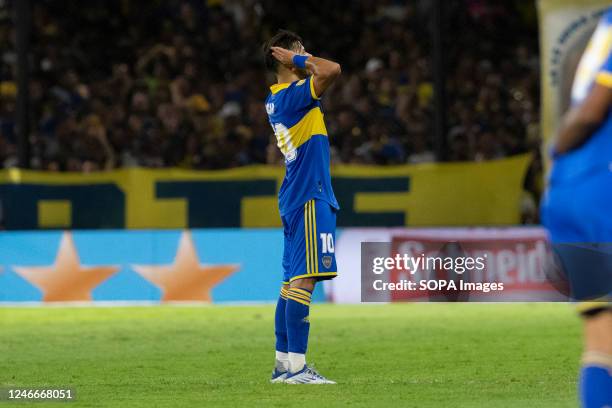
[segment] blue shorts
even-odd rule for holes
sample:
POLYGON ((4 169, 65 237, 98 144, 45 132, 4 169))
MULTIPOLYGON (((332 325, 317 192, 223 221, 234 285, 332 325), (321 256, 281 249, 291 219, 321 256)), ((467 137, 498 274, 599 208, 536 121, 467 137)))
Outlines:
POLYGON ((583 312, 590 308, 601 308, 612 295, 612 218, 611 214, 612 192, 612 171, 598 171, 572 182, 554 183, 547 190, 541 205, 541 223, 548 229, 556 262, 569 284, 570 298, 581 303, 578 308, 583 312), (605 302, 587 302, 598 298, 605 302))
POLYGON ((299 208, 281 217, 284 229, 284 250, 282 263, 283 271, 283 283, 287 284, 295 280, 305 278, 314 278, 318 280, 333 279, 337 274, 337 269, 335 255, 336 210, 327 201, 312 199, 299 208))

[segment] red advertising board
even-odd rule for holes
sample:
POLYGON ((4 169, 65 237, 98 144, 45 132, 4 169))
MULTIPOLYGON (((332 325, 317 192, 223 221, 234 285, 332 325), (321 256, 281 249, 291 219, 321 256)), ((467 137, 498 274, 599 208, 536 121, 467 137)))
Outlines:
POLYGON ((448 229, 444 230, 405 230, 398 234, 392 235, 391 257, 404 256, 411 258, 412 265, 419 264, 409 270, 403 269, 391 269, 389 282, 415 282, 417 290, 391 291, 391 301, 419 301, 434 300, 457 301, 500 301, 507 300, 545 301, 558 300, 561 295, 546 276, 546 261, 551 259, 545 233, 541 231, 515 229, 499 234, 493 230, 448 229), (483 284, 493 285, 503 290, 482 291, 483 284), (465 265, 466 261, 479 267, 457 269, 456 265, 465 265), (452 290, 448 290, 448 285, 455 286, 452 290))

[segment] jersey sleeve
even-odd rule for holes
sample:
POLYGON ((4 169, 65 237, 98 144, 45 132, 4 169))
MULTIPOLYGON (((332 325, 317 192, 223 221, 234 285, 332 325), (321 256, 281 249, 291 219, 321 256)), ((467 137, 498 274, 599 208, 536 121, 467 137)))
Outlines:
POLYGON ((320 99, 316 94, 314 90, 313 77, 309 76, 308 78, 298 81, 294 86, 289 89, 286 95, 286 101, 288 105, 294 107, 299 110, 307 107, 312 104, 313 101, 320 99))
POLYGON ((596 76, 595 82, 599 84, 608 88, 612 88, 612 52, 609 51, 609 53, 604 63, 599 70, 596 76))
MULTIPOLYGON (((596 83, 609 88, 612 88, 612 48, 608 46, 608 54, 598 72, 595 79, 596 83)), ((606 32, 606 37, 612 37, 612 10, 610 10, 604 17, 605 28, 606 32)))

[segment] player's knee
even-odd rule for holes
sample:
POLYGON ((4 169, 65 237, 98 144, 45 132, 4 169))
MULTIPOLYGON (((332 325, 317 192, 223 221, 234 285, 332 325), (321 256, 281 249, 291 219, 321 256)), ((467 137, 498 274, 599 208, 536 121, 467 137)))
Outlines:
POLYGON ((316 284, 316 279, 312 278, 304 278, 300 279, 297 279, 291 282, 289 286, 307 290, 311 292, 313 291, 316 284))
POLYGON ((585 329, 585 347, 586 351, 594 351, 603 352, 608 354, 612 354, 612 309, 608 309, 599 312, 599 313, 586 317, 584 325, 585 329))

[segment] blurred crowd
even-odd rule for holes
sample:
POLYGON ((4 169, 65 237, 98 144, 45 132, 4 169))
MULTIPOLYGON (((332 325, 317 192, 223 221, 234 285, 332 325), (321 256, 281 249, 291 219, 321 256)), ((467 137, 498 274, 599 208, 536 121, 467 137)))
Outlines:
MULTIPOLYGON (((264 72, 260 44, 280 27, 299 32, 309 52, 341 62, 343 71, 341 78, 326 94, 323 101, 334 163, 398 164, 436 161, 433 145, 433 92, 430 29, 431 1, 364 0, 340 3, 330 0, 283 2, 268 0, 208 0, 186 1, 96 0, 88 2, 40 0, 33 3, 31 99, 30 124, 33 168, 58 171, 89 171, 134 166, 216 169, 260 163, 281 163, 263 105, 270 84, 274 79, 264 72)), ((445 67, 448 93, 448 160, 486 160, 538 149, 539 143, 537 24, 533 2, 467 0, 445 2, 445 67)), ((15 114, 16 74, 15 33, 10 17, 13 0, 0 1, 0 167, 16 166, 15 114)))

